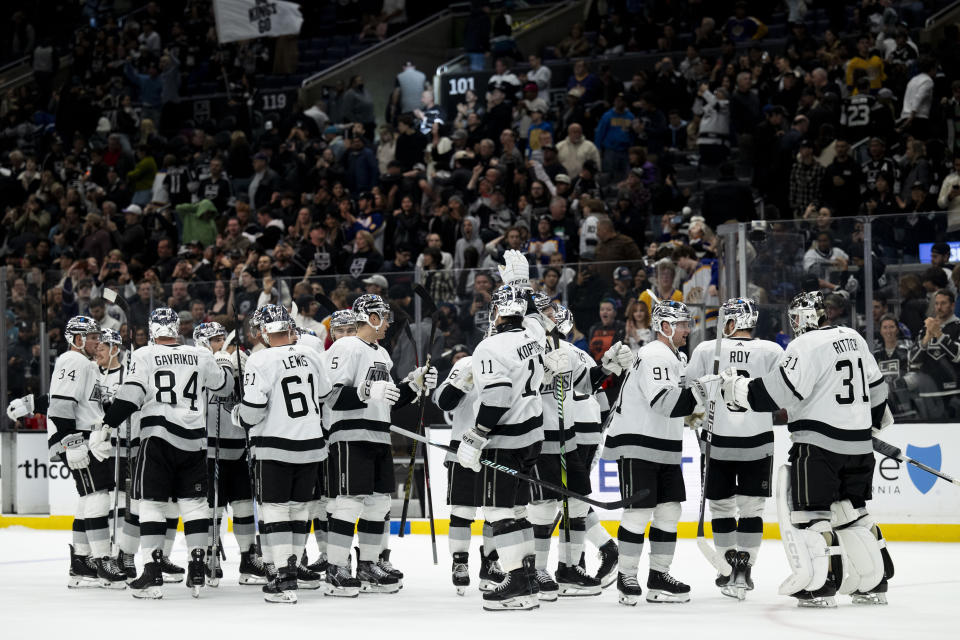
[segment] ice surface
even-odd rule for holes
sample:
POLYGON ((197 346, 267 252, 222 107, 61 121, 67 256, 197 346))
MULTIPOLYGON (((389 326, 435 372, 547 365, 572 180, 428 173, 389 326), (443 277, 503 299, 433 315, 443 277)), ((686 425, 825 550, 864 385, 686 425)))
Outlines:
MULTIPOLYGON (((393 563, 406 574, 403 591, 394 595, 363 595, 357 599, 324 598, 319 592, 301 591, 298 605, 265 604, 259 587, 241 587, 236 584, 239 553, 232 535, 226 535, 225 578, 218 589, 205 589, 197 601, 182 584, 166 585, 161 601, 135 601, 128 591, 67 590, 69 531, 40 531, 14 527, 0 530, 0 637, 11 640, 51 637, 180 640, 184 638, 286 638, 286 632, 306 632, 319 639, 341 631, 353 638, 394 638, 506 640, 526 638, 655 640, 665 633, 674 638, 762 637, 780 640, 817 636, 825 638, 906 639, 925 632, 931 638, 960 638, 960 612, 955 608, 960 598, 960 545, 944 543, 890 543, 897 574, 891 582, 888 606, 854 606, 843 596, 838 610, 797 609, 792 599, 776 595, 777 587, 786 575, 786 564, 779 541, 765 541, 753 574, 757 587, 742 604, 721 595, 713 583, 714 575, 692 540, 680 540, 672 574, 692 586, 692 601, 687 604, 650 604, 642 601, 635 607, 619 606, 614 585, 597 597, 542 603, 540 610, 529 612, 484 612, 475 586, 480 538, 475 536, 471 555, 472 587, 467 596, 458 597, 450 583, 450 563, 446 537, 438 537, 441 565, 432 566, 429 536, 418 535, 392 539, 393 563)), ((177 564, 186 565, 186 549, 180 536, 172 555, 177 564)), ((595 567, 594 550, 588 545, 588 566, 595 567)), ((645 587, 646 557, 641 563, 641 585, 645 587)), ((313 540, 307 546, 312 560, 317 556, 313 540)))

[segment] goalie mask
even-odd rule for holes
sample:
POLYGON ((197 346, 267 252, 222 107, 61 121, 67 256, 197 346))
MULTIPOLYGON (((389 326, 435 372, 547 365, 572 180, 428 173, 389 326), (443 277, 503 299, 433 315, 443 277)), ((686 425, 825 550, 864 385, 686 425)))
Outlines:
POLYGON ((674 341, 678 325, 685 324, 689 327, 692 317, 687 307, 684 303, 671 300, 665 300, 656 304, 651 315, 651 324, 655 331, 667 338, 675 351, 677 351, 677 347, 674 341), (666 333, 662 327, 665 322, 670 328, 670 333, 666 333))
POLYGON ((720 313, 724 320, 725 325, 730 321, 734 322, 734 326, 732 331, 728 333, 725 326, 723 327, 724 337, 729 337, 738 331, 745 330, 752 330, 757 326, 758 312, 756 305, 756 301, 750 298, 731 298, 722 305, 720 313))
POLYGON ((494 292, 491 299, 491 307, 496 311, 496 317, 492 322, 499 318, 515 317, 521 318, 526 314, 528 303, 527 299, 522 291, 515 287, 507 285, 503 285, 494 292))
POLYGON ((573 330, 574 324, 572 313, 568 308, 563 305, 558 303, 554 303, 554 320, 561 335, 566 336, 573 330))
POLYGON ((794 335, 798 336, 808 331, 818 329, 821 321, 825 314, 823 296, 819 291, 801 293, 794 297, 788 307, 788 315, 794 335))
POLYGON ((263 305, 258 311, 260 324, 261 338, 269 347, 270 343, 270 335, 280 333, 289 333, 296 330, 296 326, 288 311, 283 306, 274 304, 263 305))
POLYGON ((74 337, 79 335, 81 339, 79 350, 85 351, 87 335, 94 335, 98 337, 101 335, 101 330, 98 324, 93 318, 86 316, 73 316, 67 323, 64 330, 64 335, 71 348, 75 348, 74 337))
POLYGON ((179 316, 176 311, 168 307, 162 307, 153 311, 149 318, 148 327, 151 340, 155 340, 162 337, 169 338, 178 338, 180 330, 180 321, 179 316))
POLYGON ((206 322, 198 325, 194 328, 193 337, 195 344, 204 348, 211 349, 210 340, 216 337, 226 337, 226 333, 225 329, 220 323, 214 322, 206 322))
MULTIPOLYGON (((393 320, 393 315, 389 305, 383 300, 381 296, 374 294, 365 294, 358 297, 353 304, 353 312, 356 323, 365 323, 379 333, 385 322, 390 324, 393 320), (371 321, 371 316, 375 314, 379 319, 379 323, 375 325, 371 321)), ((331 330, 333 327, 333 318, 331 318, 331 330)))

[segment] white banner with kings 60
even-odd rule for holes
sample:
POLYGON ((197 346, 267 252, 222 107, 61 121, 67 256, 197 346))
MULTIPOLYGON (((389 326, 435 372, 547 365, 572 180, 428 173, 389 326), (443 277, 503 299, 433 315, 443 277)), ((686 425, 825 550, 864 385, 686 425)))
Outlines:
MULTIPOLYGON (((960 489, 912 465, 876 454, 877 459, 873 482, 873 499, 867 506, 879 523, 900 524, 960 524, 960 489)), ((955 423, 941 424, 918 424, 895 425, 883 430, 880 438, 900 448, 907 456, 954 477, 960 476, 960 425, 955 423)), ((697 522, 700 492, 700 454, 696 438, 690 430, 685 429, 682 454, 682 462, 687 499, 683 504, 681 522, 697 522)), ((619 500, 617 461, 600 459, 591 471, 593 499, 605 502, 619 500)), ((433 486, 435 517, 449 518, 449 510, 444 503, 446 492, 446 474, 443 464, 443 452, 431 447, 431 479, 433 486)), ((786 463, 790 442, 785 426, 775 427, 776 439, 774 469, 786 463)), ((435 427, 430 431, 433 441, 446 443, 449 438, 449 430, 435 427)), ((765 522, 777 522, 775 502, 769 499, 764 516, 765 522)), ((598 513, 603 520, 619 520, 620 512, 600 509, 598 513)))

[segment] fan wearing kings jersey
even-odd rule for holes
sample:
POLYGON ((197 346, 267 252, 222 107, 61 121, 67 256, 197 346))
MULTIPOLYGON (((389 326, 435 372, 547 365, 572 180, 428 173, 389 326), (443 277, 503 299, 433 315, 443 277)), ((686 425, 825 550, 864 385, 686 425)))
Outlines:
MULTIPOLYGON (((249 431, 255 458, 255 474, 264 525, 264 542, 277 569, 276 579, 263 587, 265 601, 275 603, 297 603, 298 564, 308 536, 308 503, 313 497, 320 460, 324 457, 325 446, 320 415, 320 399, 328 394, 331 388, 321 353, 297 342, 295 324, 286 309, 278 305, 267 305, 258 310, 261 338, 269 347, 252 354, 243 370, 243 389, 241 403, 232 411, 234 423, 249 431)), ((319 586, 319 575, 313 581, 319 586)))
POLYGON ((850 594, 856 604, 886 604, 887 580, 893 576, 893 565, 880 529, 865 508, 872 495, 872 481, 875 462, 872 444, 873 428, 882 428, 894 422, 887 404, 887 386, 865 339, 853 329, 826 325, 821 292, 799 293, 787 307, 794 336, 776 370, 757 379, 746 379, 733 367, 723 370, 722 397, 731 408, 768 412, 786 408, 792 440, 788 464, 778 470, 777 495, 781 534, 793 574, 780 586, 779 593, 797 598, 799 607, 836 607, 835 593, 850 594))
POLYGON ((391 408, 395 405, 403 406, 417 398, 425 388, 428 392, 437 386, 436 368, 419 367, 408 374, 399 387, 391 380, 392 358, 378 342, 383 339, 393 317, 389 306, 379 295, 365 294, 354 300, 353 309, 357 325, 357 335, 338 338, 326 353, 328 373, 333 390, 323 403, 330 406, 329 446, 328 467, 332 481, 329 491, 334 504, 330 517, 327 541, 328 564, 326 573, 327 595, 353 598, 361 591, 376 593, 394 593, 399 590, 401 574, 390 566, 384 554, 386 518, 391 506, 391 495, 395 488, 391 437, 389 432, 391 408), (348 565, 356 522, 359 546, 356 578, 351 576, 348 565))
POLYGON ((650 491, 648 498, 624 510, 619 529, 619 572, 617 585, 621 604, 635 606, 641 594, 637 576, 647 523, 652 520, 650 531, 650 567, 647 582, 647 602, 689 602, 690 587, 669 575, 677 538, 677 526, 681 513, 681 503, 686 497, 681 465, 683 418, 706 406, 720 378, 714 375, 705 376, 686 389, 682 385, 686 361, 678 349, 685 345, 690 331, 691 315, 682 302, 667 300, 656 303, 652 315, 652 327, 657 333, 657 339, 643 346, 623 380, 602 455, 604 459, 617 460, 621 494, 625 499, 644 487, 650 491))
POLYGON ((186 583, 196 597, 204 583, 204 555, 210 523, 206 500, 207 488, 206 450, 207 444, 205 390, 228 398, 233 392, 234 367, 230 355, 222 352, 214 355, 208 349, 179 344, 180 323, 178 314, 168 307, 155 309, 150 315, 148 327, 152 343, 134 352, 125 381, 103 421, 112 430, 136 411, 140 411, 140 447, 133 485, 133 497, 140 500, 141 543, 151 561, 144 563, 143 574, 130 584, 134 597, 155 599, 162 597, 161 562, 166 531, 165 507, 169 499, 176 498, 190 555, 186 583))
POLYGON ((48 430, 50 461, 63 461, 69 468, 79 495, 74 524, 74 544, 70 546, 69 588, 93 587, 125 588, 124 576, 111 556, 108 514, 111 506, 111 492, 115 487, 114 466, 110 458, 113 450, 109 430, 101 429, 102 417, 100 371, 92 358, 97 350, 102 330, 93 319, 85 316, 74 316, 67 323, 63 334, 70 348, 56 359, 49 387, 48 430))
MULTIPOLYGON (((216 514, 211 514, 212 525, 219 528, 225 506, 229 504, 232 511, 233 531, 240 550, 239 584, 244 585, 261 585, 266 583, 266 576, 263 564, 256 551, 255 536, 254 509, 249 471, 246 456, 246 435, 243 429, 233 424, 230 413, 239 400, 237 390, 230 396, 225 398, 208 392, 206 400, 207 411, 206 415, 208 450, 207 458, 209 487, 207 497, 210 508, 216 510, 216 514), (218 480, 215 506, 214 501, 214 477, 218 480)), ((226 343, 226 329, 217 322, 200 323, 194 328, 193 337, 196 346, 209 349, 212 353, 225 352, 231 354, 236 345, 226 343)), ((216 586, 221 575, 210 575, 211 566, 207 563, 207 586, 216 586)), ((240 369, 246 370, 247 355, 240 351, 240 369)), ((218 574, 222 571, 217 563, 216 570, 218 574)))
MULTIPOLYGON (((738 597, 734 583, 743 583, 747 590, 754 589, 750 573, 760 548, 763 531, 763 511, 766 498, 770 497, 774 440, 772 414, 729 410, 723 403, 717 403, 713 423, 709 464, 703 490, 710 506, 714 542, 719 556, 725 558, 734 571, 728 576, 718 575, 716 582, 725 596, 738 597)), ((733 366, 740 375, 749 378, 758 378, 776 369, 784 351, 776 342, 752 338, 751 333, 757 323, 758 313, 755 300, 735 297, 723 304, 721 316, 724 320, 720 358, 721 367, 733 366)), ((694 379, 712 372, 716 344, 714 339, 699 343, 693 352, 686 370, 686 379, 694 379)))

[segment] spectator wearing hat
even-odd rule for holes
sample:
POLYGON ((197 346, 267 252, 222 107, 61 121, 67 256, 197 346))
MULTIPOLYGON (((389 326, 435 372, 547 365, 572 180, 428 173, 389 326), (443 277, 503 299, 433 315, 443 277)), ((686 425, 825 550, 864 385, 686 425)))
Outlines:
POLYGON ((626 174, 629 168, 628 150, 633 144, 634 139, 633 126, 634 115, 626 107, 626 102, 623 94, 618 94, 614 101, 614 105, 600 118, 595 135, 596 145, 602 153, 602 165, 605 171, 610 174, 612 180, 621 180, 626 174))
POLYGON ((377 274, 373 274, 363 280, 362 281, 365 286, 365 293, 374 295, 385 296, 389 285, 387 280, 384 276, 377 274))
POLYGON ((953 158, 953 171, 945 177, 941 184, 937 201, 937 206, 942 210, 948 210, 947 221, 947 231, 952 232, 960 230, 960 155, 953 158))
POLYGON ((612 287, 604 293, 604 297, 615 301, 615 306, 617 311, 618 319, 625 320, 625 311, 631 301, 636 299, 635 293, 632 288, 633 280, 633 275, 630 267, 623 265, 619 265, 613 271, 612 287))
POLYGON ((269 167, 269 155, 263 152, 258 152, 253 157, 253 174, 250 181, 247 194, 252 207, 258 211, 271 202, 274 193, 279 190, 280 184, 278 173, 269 167))
POLYGON ((817 202, 820 196, 824 170, 814 155, 813 142, 804 137, 799 143, 798 160, 791 166, 789 185, 789 205, 794 217, 801 217, 808 206, 817 202))
POLYGON ((538 154, 545 146, 552 145, 554 129, 552 124, 544 118, 547 110, 546 104, 538 99, 530 107, 530 124, 528 129, 527 156, 532 159, 537 157, 538 154))
POLYGON ((950 264, 951 250, 950 245, 945 242, 937 242, 932 245, 930 253, 930 263, 932 268, 941 268, 944 272, 948 279, 947 287, 956 293, 956 289, 952 279, 953 268, 950 264))

